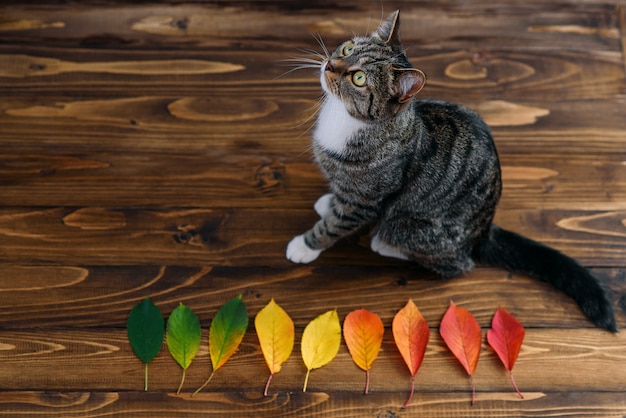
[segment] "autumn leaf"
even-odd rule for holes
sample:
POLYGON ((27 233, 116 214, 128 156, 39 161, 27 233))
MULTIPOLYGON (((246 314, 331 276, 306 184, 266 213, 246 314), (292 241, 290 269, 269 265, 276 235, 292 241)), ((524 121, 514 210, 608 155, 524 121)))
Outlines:
POLYGON ((306 392, 309 377, 311 370, 322 367, 332 361, 339 351, 341 340, 341 327, 336 309, 330 310, 312 320, 305 328, 303 334, 301 342, 301 352, 307 371, 303 388, 303 392, 306 392))
POLYGON ((428 325, 426 321, 417 307, 410 298, 407 303, 395 316, 392 323, 392 329, 395 343, 403 358, 411 374, 411 391, 409 397, 403 407, 406 408, 411 401, 414 393, 415 385, 415 377, 422 363, 429 338, 430 332, 428 325))
POLYGON ((492 328, 487 331, 487 340, 490 345, 495 351, 509 373, 514 389, 522 399, 524 398, 517 386, 513 377, 512 370, 517 359, 525 335, 525 331, 522 325, 507 311, 499 306, 492 320, 492 328))
POLYGON ((199 392, 210 382, 214 375, 223 365, 236 351, 240 344, 245 334, 248 324, 248 318, 247 311, 242 299, 242 295, 238 295, 224 304, 218 311, 211 324, 209 332, 209 352, 213 369, 209 377, 206 381, 194 394, 199 392))
POLYGON ((191 309, 181 303, 178 307, 173 311, 168 319, 167 326, 166 340, 169 351, 171 355, 182 368, 183 372, 180 384, 176 393, 179 394, 184 384, 186 371, 199 351, 201 338, 201 329, 199 319, 191 309))
POLYGON ((279 373, 283 364, 290 356, 293 350, 295 334, 293 321, 289 316, 272 298, 268 304, 256 315, 254 323, 256 331, 265 360, 270 371, 270 375, 267 381, 263 395, 267 397, 269 385, 274 374, 279 373))
POLYGON ((343 326, 343 333, 345 341, 353 361, 362 369, 366 372, 365 394, 369 393, 369 371, 378 355, 381 347, 384 331, 384 326, 379 316, 363 308, 351 312, 346 316, 343 326))
POLYGON ((477 364, 480 353, 482 336, 480 326, 470 312, 463 308, 456 305, 450 300, 450 305, 441 322, 440 329, 440 333, 445 343, 462 365, 470 377, 470 381, 472 386, 472 406, 475 401, 475 389, 473 377, 477 364))
POLYGON ((163 316, 160 311, 148 297, 131 309, 127 322, 127 333, 132 348, 135 353, 145 364, 144 371, 144 390, 148 391, 148 364, 160 351, 163 344, 163 340, 165 332, 165 325, 163 316))

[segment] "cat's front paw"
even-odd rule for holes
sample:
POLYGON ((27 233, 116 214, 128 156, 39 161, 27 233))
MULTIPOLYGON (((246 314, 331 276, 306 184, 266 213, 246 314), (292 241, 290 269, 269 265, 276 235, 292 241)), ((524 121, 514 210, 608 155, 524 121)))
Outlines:
POLYGON ((304 235, 298 235, 292 239, 289 243, 287 247, 286 254, 287 259, 295 263, 309 263, 315 260, 320 254, 323 250, 314 250, 307 246, 304 239, 304 235))
POLYGON ((321 218, 325 217, 331 213, 331 202, 334 196, 331 192, 322 196, 318 199, 314 205, 314 209, 321 218))

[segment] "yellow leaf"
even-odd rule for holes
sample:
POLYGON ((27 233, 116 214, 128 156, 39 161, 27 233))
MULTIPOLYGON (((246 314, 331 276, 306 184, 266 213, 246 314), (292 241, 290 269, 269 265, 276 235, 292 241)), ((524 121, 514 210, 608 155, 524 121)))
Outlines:
POLYGON ((292 352, 294 344, 294 324, 292 320, 289 316, 273 299, 262 309, 258 313, 255 318, 255 327, 262 351, 270 372, 270 376, 266 385, 264 395, 267 396, 267 391, 273 374, 280 372, 282 365, 290 356, 292 352))
POLYGON ((341 328, 336 310, 332 310, 318 316, 307 325, 304 330, 301 343, 301 351, 303 360, 307 369, 303 392, 306 392, 309 375, 311 370, 319 368, 327 364, 333 360, 338 353, 341 341, 341 328))

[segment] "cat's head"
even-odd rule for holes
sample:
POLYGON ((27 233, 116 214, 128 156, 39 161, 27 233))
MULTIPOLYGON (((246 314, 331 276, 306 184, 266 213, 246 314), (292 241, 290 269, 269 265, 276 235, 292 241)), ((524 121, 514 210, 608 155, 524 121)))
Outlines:
POLYGON ((396 11, 369 36, 358 36, 340 45, 322 65, 321 83, 324 91, 337 97, 342 101, 349 114, 358 119, 366 121, 375 121, 392 117, 402 110, 415 94, 423 88, 426 78, 423 72, 413 67, 408 60, 398 36, 399 26, 399 11, 396 11))

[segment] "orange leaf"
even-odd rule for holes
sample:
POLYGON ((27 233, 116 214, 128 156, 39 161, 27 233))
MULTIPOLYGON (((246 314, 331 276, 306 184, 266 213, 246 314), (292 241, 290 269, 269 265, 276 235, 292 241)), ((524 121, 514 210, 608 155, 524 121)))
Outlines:
POLYGON ((409 398, 403 407, 405 408, 411 401, 414 391, 414 378, 423 360, 430 333, 428 325, 426 321, 417 307, 410 298, 407 303, 395 316, 392 323, 392 329, 395 343, 410 371, 412 378, 412 386, 409 398))
POLYGON ((521 398, 524 398, 513 379, 512 370, 516 361, 525 335, 525 331, 522 325, 508 312, 504 308, 499 307, 492 320, 492 328, 487 331, 487 340, 490 345, 495 351, 505 367, 509 372, 514 388, 521 398))
POLYGON ((365 393, 369 393, 369 371, 378 355, 381 347, 384 331, 384 326, 379 316, 363 308, 351 312, 345 317, 343 328, 344 338, 349 351, 354 362, 362 369, 366 372, 366 382, 365 393))
POLYGON ((463 366, 470 377, 472 388, 472 405, 474 404, 475 394, 475 389, 473 379, 473 375, 475 371, 480 353, 482 336, 480 326, 470 312, 463 308, 456 305, 450 300, 450 305, 443 318, 440 325, 440 334, 448 347, 463 366))

